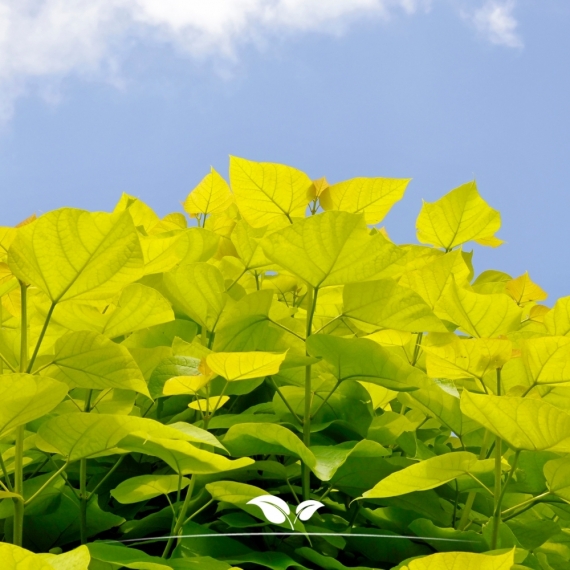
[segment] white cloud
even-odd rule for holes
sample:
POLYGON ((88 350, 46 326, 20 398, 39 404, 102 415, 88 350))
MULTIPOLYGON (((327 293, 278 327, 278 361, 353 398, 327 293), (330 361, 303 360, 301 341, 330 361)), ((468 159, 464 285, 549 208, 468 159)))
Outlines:
MULTIPOLYGON (((386 19, 398 14, 410 14, 429 10, 433 0, 0 0, 0 115, 9 116, 15 100, 22 95, 33 91, 51 102, 58 98, 58 81, 71 76, 89 77, 121 84, 121 66, 133 45, 152 42, 170 45, 193 58, 220 57, 231 60, 237 58, 238 47, 246 43, 256 43, 269 37, 286 33, 340 33, 359 17, 386 19)), ((512 16, 512 2, 493 2, 487 3, 472 15, 475 25, 486 32, 492 42, 519 46, 515 20, 512 16)))
POLYGON ((493 44, 502 45, 513 48, 523 48, 523 41, 517 32, 518 23, 513 14, 515 7, 515 0, 487 0, 483 6, 469 14, 468 17, 473 23, 479 32, 482 34, 493 44))

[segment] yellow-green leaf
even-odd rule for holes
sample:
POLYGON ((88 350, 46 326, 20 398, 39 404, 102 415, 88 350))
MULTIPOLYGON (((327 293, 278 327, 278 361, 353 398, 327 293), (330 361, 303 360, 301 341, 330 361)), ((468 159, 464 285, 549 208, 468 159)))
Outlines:
POLYGON ((402 198, 411 179, 371 178, 354 178, 330 186, 322 192, 319 198, 320 203, 324 210, 336 210, 359 214, 364 213, 367 224, 376 224, 382 221, 394 204, 402 198))
POLYGON ((167 232, 155 235, 141 236, 140 240, 145 264, 144 273, 149 274, 162 273, 170 270, 179 263, 184 264, 207 261, 216 253, 220 238, 213 232, 202 228, 194 227, 182 230, 167 232))
POLYGON ((199 411, 203 413, 208 413, 212 414, 219 409, 225 405, 229 400, 229 396, 214 396, 202 399, 198 399, 192 402, 187 406, 190 408, 199 411))
POLYGON ((111 495, 121 504, 130 504, 149 500, 164 494, 167 495, 180 489, 186 488, 191 481, 187 478, 183 477, 181 478, 177 475, 144 475, 133 477, 122 482, 114 489, 111 491, 111 495))
POLYGON ((485 338, 496 337, 518 329, 521 323, 522 309, 509 296, 502 294, 478 294, 457 286, 454 282, 450 282, 434 312, 440 317, 454 322, 460 329, 474 337, 485 338))
POLYGON ((544 319, 544 323, 549 334, 561 336, 567 336, 570 332, 570 296, 558 299, 552 310, 545 315, 544 319))
POLYGON ((67 385, 48 377, 42 377, 21 373, 0 375, 0 435, 4 435, 12 429, 41 417, 53 410, 66 396, 68 389, 67 385))
POLYGON ((420 296, 411 289, 402 286, 391 279, 382 279, 382 280, 348 284, 344 287, 343 298, 344 304, 343 315, 359 321, 381 327, 413 332, 431 331, 436 332, 447 332, 447 328, 435 315, 432 310, 420 296))
MULTIPOLYGON (((56 567, 52 566, 49 561, 45 560, 39 555, 18 546, 6 543, 0 543, 0 559, 2 562, 2 570, 56 570, 56 567)), ((79 567, 78 570, 83 570, 83 568, 79 567)))
POLYGON ((348 339, 324 334, 317 334, 309 337, 307 341, 307 351, 311 356, 323 358, 330 365, 331 371, 338 381, 353 380, 360 380, 380 385, 392 390, 403 391, 415 390, 425 383, 426 377, 422 371, 410 365, 402 358, 388 349, 382 347, 373 341, 361 338, 348 339))
POLYGON ((13 273, 22 281, 33 284, 46 293, 53 302, 71 299, 102 300, 111 298, 125 286, 141 277, 143 272, 143 259, 137 232, 128 211, 121 214, 90 213, 85 211, 68 208, 64 208, 47 213, 34 222, 18 229, 17 235, 10 247, 8 262, 13 273))
POLYGON ((239 220, 236 224, 231 235, 231 240, 235 247, 238 254, 246 269, 254 269, 271 264, 265 255, 261 246, 261 240, 266 232, 266 228, 255 228, 251 226, 243 220, 239 220))
POLYGON ((383 277, 381 273, 404 254, 398 247, 392 244, 381 234, 370 235, 362 215, 331 211, 298 221, 291 226, 273 233, 264 240, 263 249, 268 258, 314 287, 338 285, 383 277))
POLYGON ((221 353, 213 353, 207 356, 206 361, 211 370, 223 377, 229 381, 236 381, 269 376, 277 373, 286 356, 286 353, 250 352, 233 352, 221 353))
POLYGON ((370 490, 363 493, 362 498, 367 499, 385 498, 397 496, 418 491, 423 491, 435 488, 455 479, 471 471, 478 462, 477 456, 468 452, 453 452, 430 458, 391 474, 384 478, 370 490))
POLYGON ((231 460, 223 456, 199 448, 185 441, 167 439, 156 437, 141 436, 134 434, 128 436, 122 440, 120 445, 123 449, 160 458, 176 472, 181 475, 198 474, 203 475, 223 472, 241 468, 253 464, 253 460, 247 457, 231 460))
POLYGON ((514 564, 514 549, 509 552, 499 555, 490 555, 465 552, 450 552, 438 553, 422 558, 413 560, 401 568, 401 570, 511 570, 514 564))
POLYGON ((211 166, 211 170, 189 194, 183 204, 185 211, 192 216, 199 214, 205 215, 223 212, 229 207, 233 200, 228 184, 220 174, 211 166))
POLYGON ((163 395, 170 395, 195 394, 209 382, 213 376, 200 374, 196 376, 178 376, 171 378, 165 382, 163 389, 163 395))
POLYGON ((41 373, 66 383, 71 386, 92 389, 99 389, 116 388, 135 391, 149 396, 148 388, 141 371, 126 347, 115 343, 104 336, 96 333, 85 331, 80 331, 67 334, 59 338, 55 345, 55 354, 53 358, 53 363, 41 373))
POLYGON ((461 397, 461 411, 468 417, 474 420, 497 436, 504 440, 514 449, 534 451, 547 450, 566 452, 570 452, 570 416, 564 411, 541 399, 473 394, 464 390, 461 397))
POLYGON ((400 285, 408 287, 418 293, 432 309, 437 306, 443 292, 452 278, 461 286, 467 285, 470 271, 466 264, 461 251, 457 250, 441 256, 424 266, 404 274, 399 281, 400 285))
POLYGON ((442 346, 427 345, 423 347, 426 354, 426 364, 428 376, 432 378, 444 378, 452 380, 457 380, 467 378, 475 378, 481 380, 486 373, 502 367, 512 356, 512 343, 505 339, 467 339, 461 340, 455 336, 453 342, 442 346))
POLYGON ((479 195, 475 181, 473 181, 456 188, 437 201, 432 203, 424 202, 416 223, 418 240, 422 243, 426 243, 449 250, 457 246, 472 240, 478 241, 483 245, 500 246, 500 240, 489 240, 499 229, 501 225, 501 218, 499 212, 491 208, 479 195))
POLYGON ((309 200, 308 192, 312 185, 311 179, 304 173, 294 168, 280 164, 255 162, 231 156, 230 161, 230 180, 235 199, 242 216, 249 224, 255 228, 278 224, 291 223, 294 218, 304 216, 306 207, 309 200))
POLYGON ((187 315, 210 331, 214 330, 228 298, 224 295, 225 289, 223 276, 217 268, 207 263, 193 263, 186 265, 182 265, 176 269, 163 275, 169 293, 174 300, 184 311, 187 315))
POLYGON ((570 338, 562 336, 534 338, 523 341, 521 349, 521 355, 529 376, 533 383, 538 384, 557 384, 570 385, 570 338))
POLYGON ((46 553, 47 554, 39 554, 40 557, 49 563, 54 570, 88 570, 91 561, 91 557, 87 546, 83 545, 68 552, 59 555, 46 553))
POLYGON ((84 458, 98 456, 115 452, 122 439, 131 434, 139 434, 143 437, 169 438, 171 440, 193 441, 199 443, 209 440, 212 436, 207 431, 205 437, 201 434, 202 430, 194 426, 189 430, 164 425, 152 419, 118 415, 82 413, 78 412, 54 417, 41 425, 36 437, 36 446, 43 451, 61 454, 71 462, 84 458))
POLYGON ((520 306, 530 302, 545 300, 549 295, 538 285, 530 279, 528 272, 527 272, 520 276, 507 282, 505 288, 505 292, 515 300, 520 306))

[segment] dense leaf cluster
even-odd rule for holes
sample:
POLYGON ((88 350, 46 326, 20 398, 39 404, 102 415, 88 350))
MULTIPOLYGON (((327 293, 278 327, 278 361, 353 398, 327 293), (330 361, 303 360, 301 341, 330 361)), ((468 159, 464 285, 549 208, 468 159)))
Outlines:
POLYGON ((474 182, 460 186, 434 203, 424 203, 416 224, 419 245, 396 245, 378 225, 404 193, 408 180, 360 177, 332 185, 287 166, 231 158, 230 185, 213 169, 188 196, 183 207, 195 223, 179 212, 160 218, 142 201, 124 194, 111 214, 63 208, 0 231, 0 489, 1 567, 6 570, 219 569, 242 568, 454 570, 564 569, 570 566, 570 299, 560 299, 552 309, 540 304, 547 294, 525 274, 515 278, 500 271, 485 271, 475 278, 470 254, 462 248, 469 241, 496 248, 501 216, 480 197, 474 182))

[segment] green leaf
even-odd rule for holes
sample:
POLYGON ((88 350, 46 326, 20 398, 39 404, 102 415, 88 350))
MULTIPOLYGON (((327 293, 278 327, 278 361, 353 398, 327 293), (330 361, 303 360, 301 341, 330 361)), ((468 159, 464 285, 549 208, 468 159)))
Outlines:
POLYGON ((403 391, 415 390, 425 382, 425 376, 422 371, 409 365, 405 360, 392 352, 367 339, 347 339, 328 335, 318 334, 310 336, 307 342, 307 351, 312 356, 322 358, 331 365, 333 375, 340 381, 351 380, 361 380, 386 387, 392 390, 403 391))
POLYGON ((448 330, 423 299, 411 289, 402 286, 391 279, 349 284, 344 287, 343 297, 344 305, 343 314, 355 320, 385 328, 414 332, 428 331, 435 332, 448 332, 448 330))
POLYGON ((210 331, 214 330, 228 298, 224 294, 225 289, 223 275, 216 267, 207 263, 192 263, 185 265, 181 265, 176 269, 164 275, 165 284, 169 293, 175 301, 187 315, 210 331))
POLYGON ((418 409, 422 412, 437 419, 457 435, 462 436, 479 428, 478 424, 466 417, 461 413, 459 396, 454 396, 447 392, 441 386, 435 385, 400 395, 399 398, 404 404, 413 409, 418 409))
MULTIPOLYGON (((158 557, 150 556, 144 552, 134 548, 121 545, 107 544, 100 542, 88 544, 89 551, 93 560, 102 563, 108 564, 110 568, 127 568, 135 570, 169 570, 172 568, 168 562, 158 557)), ((107 568, 107 566, 101 566, 101 568, 107 568)))
POLYGON ((413 521, 409 526, 410 530, 427 542, 435 550, 441 552, 446 552, 458 550, 458 549, 475 552, 485 552, 488 548, 486 542, 480 534, 474 531, 459 531, 452 528, 441 528, 435 525, 431 520, 419 518, 413 521), (436 540, 430 541, 431 536, 436 540))
POLYGON ((374 441, 364 440, 357 442, 345 442, 337 445, 323 446, 313 446, 310 448, 317 460, 317 470, 322 481, 330 481, 334 476, 341 466, 345 464, 353 454, 357 457, 363 455, 370 458, 377 457, 382 457, 390 455, 390 451, 374 441))
POLYGON ((180 484, 180 489, 186 488, 190 482, 189 478, 180 478, 176 475, 141 475, 125 480, 121 484, 111 491, 111 495, 121 504, 128 504, 146 501, 161 495, 167 495, 178 490, 180 484))
POLYGON ((53 410, 66 396, 68 389, 67 385, 48 377, 41 377, 20 373, 0 375, 0 435, 4 435, 14 428, 25 424, 43 416, 53 410))
POLYGON ((315 456, 292 431, 282 426, 268 423, 242 423, 231 427, 223 439, 223 443, 233 456, 240 457, 263 454, 271 454, 298 457, 314 471, 317 466, 315 456))
POLYGON ((550 492, 566 501, 570 501, 570 457, 564 457, 562 458, 549 461, 545 464, 543 469, 547 484, 550 492))
POLYGON ((143 260, 137 232, 128 212, 112 215, 101 213, 92 213, 70 208, 64 208, 45 214, 32 223, 20 228, 9 250, 8 262, 12 271, 20 280, 37 286, 54 302, 72 299, 103 300, 111 298, 125 286, 142 276, 143 260))
POLYGON ((183 204, 185 211, 193 217, 198 214, 211 214, 223 212, 230 206, 233 200, 228 184, 218 172, 211 166, 211 170, 189 194, 183 204))
POLYGON ((514 563, 514 549, 504 554, 496 555, 491 555, 461 552, 454 552, 438 553, 419 559, 413 560, 406 565, 401 567, 401 570, 498 570, 511 570, 514 563))
POLYGON ((228 381, 237 381, 263 377, 277 374, 286 356, 286 353, 250 352, 221 352, 219 353, 213 353, 207 356, 206 361, 211 370, 223 377, 228 381))
POLYGON ((133 434, 126 437, 120 442, 120 447, 127 450, 157 457, 161 459, 177 473, 181 475, 197 474, 204 475, 224 472, 241 468, 255 463, 252 459, 246 457, 239 459, 231 460, 223 456, 196 447, 186 441, 177 440, 133 434))
POLYGON ((190 356, 173 356, 163 360, 153 371, 148 385, 151 397, 154 399, 165 395, 163 391, 167 381, 176 377, 196 377, 197 381, 201 374, 199 369, 201 360, 190 356))
POLYGON ((456 188, 434 203, 424 202, 416 223, 418 240, 422 243, 430 244, 448 250, 472 240, 494 247, 503 243, 493 236, 499 229, 501 225, 501 218, 499 212, 491 208, 479 195, 475 181, 456 188))
POLYGON ((476 465, 478 461, 477 456, 468 452, 455 452, 438 456, 425 460, 389 475, 373 488, 362 495, 362 499, 374 499, 398 496, 417 491, 423 491, 435 488, 455 479, 471 471, 476 465))
POLYGON ((299 277, 314 287, 338 285, 382 277, 382 273, 404 254, 398 247, 392 244, 381 234, 370 235, 362 215, 331 211, 298 221, 291 226, 270 234, 262 244, 266 256, 286 270, 299 277))
POLYGON ((570 338, 562 336, 555 336, 553 337, 546 337, 529 339, 523 342, 521 347, 522 359, 529 376, 534 384, 562 385, 566 386, 570 385, 570 338))
POLYGON ((118 452, 121 440, 128 435, 136 432, 152 437, 161 437, 176 440, 197 441, 203 441, 171 426, 166 426, 154 420, 129 416, 103 414, 71 413, 55 417, 42 424, 36 436, 36 444, 39 449, 51 453, 58 453, 64 456, 70 462, 85 458, 104 455, 118 452))
POLYGON ((474 394, 464 390, 461 397, 461 411, 468 417, 474 420, 497 436, 504 440, 514 449, 535 451, 546 450, 565 452, 570 451, 570 415, 546 401, 532 398, 528 398, 474 394))
POLYGON ((255 269, 269 265, 270 261, 265 255, 261 246, 261 241, 267 230, 266 228, 255 228, 251 226, 244 220, 241 220, 236 223, 231 235, 231 240, 234 245, 237 252, 246 269, 250 270, 255 269))
POLYGON ((52 364, 41 373, 62 381, 73 387, 80 387, 90 389, 99 389, 116 388, 135 391, 145 395, 149 395, 148 387, 140 370, 126 347, 116 344, 104 336, 91 332, 84 331, 70 333, 59 338, 55 345, 55 353, 52 364))
POLYGON ((255 228, 292 222, 293 218, 304 216, 306 207, 309 201, 308 192, 312 185, 311 179, 304 173, 294 168, 280 164, 268 163, 259 163, 231 156, 230 161, 230 180, 235 199, 242 216, 251 226, 255 228))
POLYGON ((459 328, 473 337, 482 338, 496 337, 518 329, 521 323, 522 310, 509 296, 502 294, 478 294, 457 286, 454 282, 450 282, 435 311, 440 318, 449 320, 456 324, 459 328))
POLYGON ((354 178, 334 184, 325 189, 319 196, 320 203, 324 210, 335 210, 359 214, 364 213, 367 224, 375 225, 383 220, 394 204, 402 198, 411 179, 371 178, 354 178))

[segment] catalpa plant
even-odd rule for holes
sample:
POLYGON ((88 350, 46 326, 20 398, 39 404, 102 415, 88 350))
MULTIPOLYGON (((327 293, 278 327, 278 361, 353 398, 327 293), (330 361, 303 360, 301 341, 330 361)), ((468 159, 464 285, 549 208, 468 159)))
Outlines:
POLYGON ((197 569, 201 570, 395 568, 403 570, 564 570, 570 565, 570 296, 545 307, 546 293, 525 274, 516 277, 491 269, 474 277, 470 244, 499 247, 500 215, 481 198, 474 181, 458 187, 435 202, 423 204, 417 222, 418 244, 393 244, 381 222, 404 193, 409 180, 361 177, 330 185, 289 166, 231 158, 229 184, 213 169, 185 199, 184 212, 160 217, 139 199, 123 194, 112 213, 63 208, 0 230, 0 489, 1 566, 3 570, 197 569))

